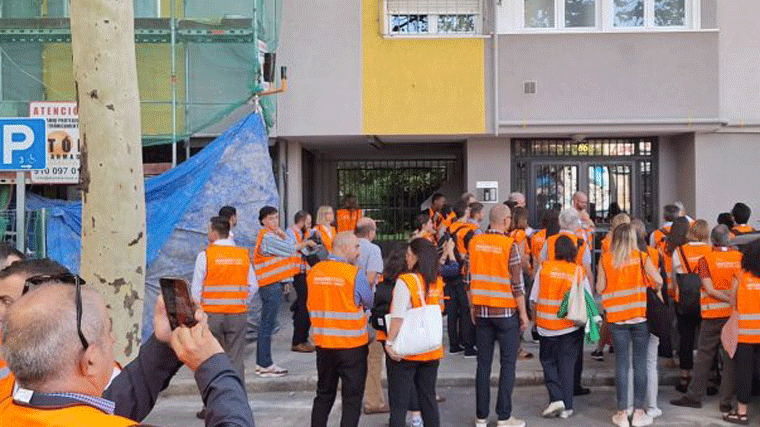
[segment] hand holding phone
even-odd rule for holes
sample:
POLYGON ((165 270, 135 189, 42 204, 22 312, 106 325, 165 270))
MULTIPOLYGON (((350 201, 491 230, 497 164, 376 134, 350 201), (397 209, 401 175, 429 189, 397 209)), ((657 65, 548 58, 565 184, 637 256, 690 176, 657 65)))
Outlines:
POLYGON ((193 300, 190 294, 189 284, 184 278, 166 277, 159 280, 165 307, 172 331, 181 325, 192 327, 198 323, 194 315, 196 308, 193 300))

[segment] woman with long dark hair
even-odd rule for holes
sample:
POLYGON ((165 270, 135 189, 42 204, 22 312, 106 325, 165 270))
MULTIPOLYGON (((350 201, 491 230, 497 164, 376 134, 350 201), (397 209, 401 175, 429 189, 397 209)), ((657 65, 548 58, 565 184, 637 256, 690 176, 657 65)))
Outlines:
POLYGON ((393 343, 401 328, 407 311, 425 304, 441 305, 443 301, 443 285, 438 276, 439 262, 436 249, 428 240, 418 238, 411 241, 406 252, 407 273, 400 275, 394 288, 390 313, 391 321, 386 346, 389 396, 391 412, 390 417, 390 427, 404 427, 406 423, 406 412, 412 402, 411 394, 416 390, 423 421, 426 427, 439 427, 440 422, 435 390, 439 363, 443 355, 443 347, 424 354, 403 357, 394 352, 393 343))

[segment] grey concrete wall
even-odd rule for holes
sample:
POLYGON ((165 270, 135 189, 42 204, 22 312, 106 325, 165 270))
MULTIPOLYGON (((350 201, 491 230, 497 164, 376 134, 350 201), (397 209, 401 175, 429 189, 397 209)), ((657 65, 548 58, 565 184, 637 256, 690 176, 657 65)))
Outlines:
POLYGON ((715 224, 719 213, 729 211, 736 202, 743 202, 750 206, 753 212, 750 224, 756 227, 760 227, 760 181, 757 167, 760 163, 760 134, 704 134, 695 136, 695 165, 697 173, 696 204, 696 216, 705 219, 711 224, 715 224))
POLYGON ((718 116, 719 86, 718 53, 718 32, 684 32, 674 33, 654 32, 656 33, 538 34, 501 35, 499 41, 500 116, 502 121, 593 120, 679 118, 714 118, 718 116), (523 94, 523 82, 528 80, 537 81, 537 94, 523 94))
POLYGON ((677 189, 676 196, 673 201, 680 201, 684 204, 687 214, 693 217, 697 215, 696 204, 697 181, 701 187, 703 185, 701 175, 698 181, 696 174, 695 153, 695 138, 694 134, 686 134, 673 137, 672 142, 674 143, 677 155, 676 160, 676 175, 677 189))
POLYGON ((334 0, 326 1, 304 0, 290 0, 283 2, 280 46, 278 50, 278 64, 288 66, 289 91, 279 96, 277 132, 279 136, 332 135, 361 135, 362 116, 361 0, 334 0))
POLYGON ((760 97, 760 40, 760 1, 743 0, 741 1, 720 1, 718 5, 718 25, 720 29, 720 98, 721 116, 732 124, 741 125, 760 124, 760 109, 757 104, 760 97))
POLYGON ((658 187, 658 201, 659 211, 656 216, 657 220, 657 225, 660 225, 662 221, 662 210, 664 206, 671 203, 679 198, 678 193, 678 147, 676 142, 674 142, 672 137, 667 136, 660 138, 659 142, 658 187))
POLYGON ((286 176, 286 186, 287 190, 286 199, 286 224, 289 226, 293 224, 293 219, 296 213, 303 208, 303 203, 302 172, 303 168, 302 163, 302 147, 300 143, 295 141, 287 141, 285 146, 287 147, 286 176))
MULTIPOLYGON (((465 181, 467 185, 466 191, 476 193, 476 181, 499 181, 499 202, 506 200, 511 190, 511 155, 510 140, 505 138, 474 138, 468 140, 466 146, 465 166, 466 174, 465 181)), ((487 212, 496 203, 488 203, 484 205, 487 212)))

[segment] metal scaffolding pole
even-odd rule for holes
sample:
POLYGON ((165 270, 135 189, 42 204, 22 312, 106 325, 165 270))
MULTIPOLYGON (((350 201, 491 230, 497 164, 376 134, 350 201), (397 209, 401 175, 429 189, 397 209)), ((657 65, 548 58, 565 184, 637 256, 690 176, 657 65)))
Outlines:
POLYGON ((175 0, 171 0, 170 3, 171 46, 171 79, 172 101, 172 145, 172 168, 176 167, 177 163, 177 119, 176 115, 177 103, 177 90, 176 55, 176 4, 175 0))

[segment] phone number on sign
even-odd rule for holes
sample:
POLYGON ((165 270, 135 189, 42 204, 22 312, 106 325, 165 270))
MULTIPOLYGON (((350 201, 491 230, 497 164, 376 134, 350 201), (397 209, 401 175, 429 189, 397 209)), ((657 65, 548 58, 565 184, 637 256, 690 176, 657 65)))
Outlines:
POLYGON ((44 170, 34 171, 34 175, 75 175, 79 173, 79 168, 75 167, 53 167, 44 170))

